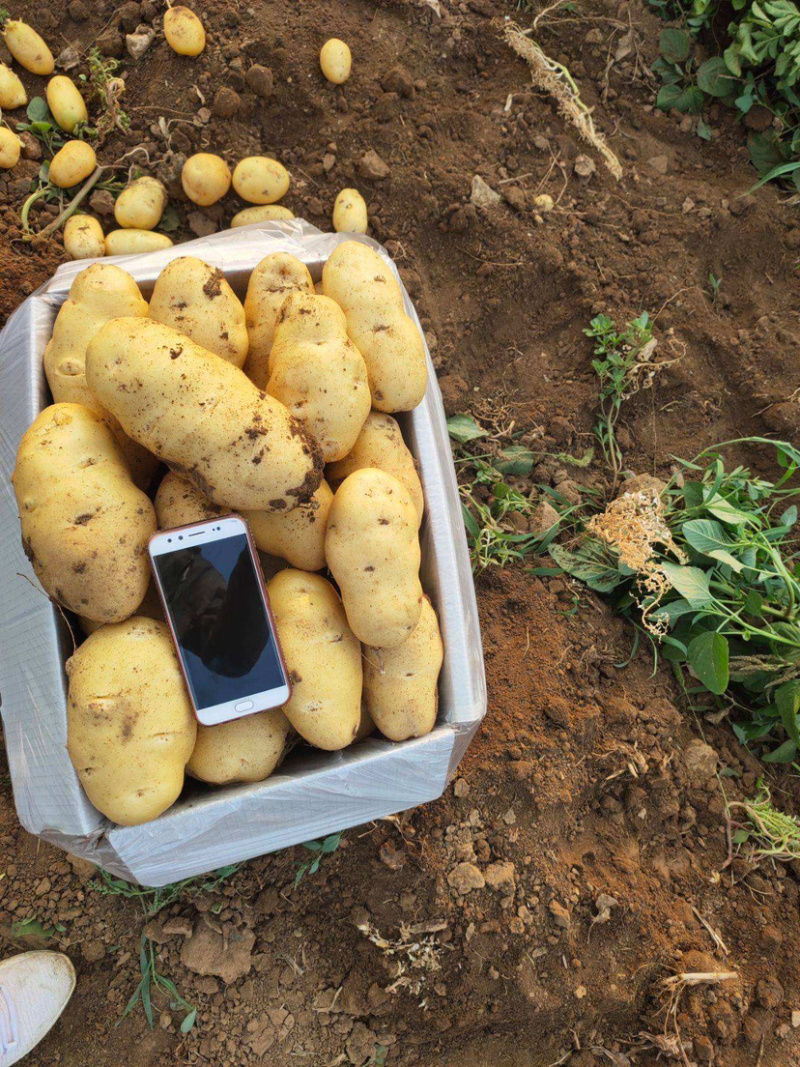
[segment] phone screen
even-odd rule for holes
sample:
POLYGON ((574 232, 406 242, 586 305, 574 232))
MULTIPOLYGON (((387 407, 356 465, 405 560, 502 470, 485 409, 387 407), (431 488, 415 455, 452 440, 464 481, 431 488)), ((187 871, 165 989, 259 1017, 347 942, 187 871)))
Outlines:
POLYGON ((183 547, 153 557, 197 711, 280 687, 286 682, 246 534, 235 535, 189 547, 183 547))

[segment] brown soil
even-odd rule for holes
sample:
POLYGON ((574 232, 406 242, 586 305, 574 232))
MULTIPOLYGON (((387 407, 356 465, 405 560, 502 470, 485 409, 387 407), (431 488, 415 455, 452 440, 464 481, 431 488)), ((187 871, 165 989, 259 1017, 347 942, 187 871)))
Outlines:
MULTIPOLYGON (((760 769, 727 728, 696 721, 662 669, 654 677, 644 649, 626 669, 632 636, 597 599, 583 595, 575 614, 571 587, 511 568, 478 580, 489 689, 489 715, 446 796, 422 809, 350 832, 317 874, 292 887, 302 848, 250 862, 217 891, 175 903, 154 927, 160 968, 198 1008, 197 1026, 183 1038, 167 997, 157 995, 155 1031, 149 1031, 139 1006, 117 1026, 137 980, 142 914, 137 902, 100 895, 88 886, 86 868, 27 835, 17 823, 4 762, 0 768, 0 925, 4 956, 35 941, 13 925, 32 915, 60 926, 46 944, 63 946, 79 969, 78 991, 63 1020, 30 1059, 31 1064, 94 1067, 107 1064, 321 1065, 379 1063, 403 1065, 623 1067, 667 1062, 772 1067, 800 1061, 793 1011, 800 1009, 797 871, 736 860, 727 870, 723 797, 714 771, 727 767, 742 777, 724 779, 731 795, 752 795, 760 769), (231 983, 195 973, 202 946, 160 929, 165 916, 188 918, 228 963, 250 971, 231 983), (429 966, 399 975, 393 949, 402 924, 433 924, 429 966), (736 971, 738 978, 684 990, 672 1015, 661 979, 683 971, 736 971), (387 940, 381 948, 357 927, 368 923, 387 940)), ((638 3, 583 0, 544 19, 539 36, 548 53, 566 62, 625 169, 620 184, 529 82, 527 68, 500 39, 504 15, 529 25, 534 14, 493 0, 421 2, 215 0, 202 6, 210 43, 198 62, 176 59, 160 37, 139 61, 125 60, 130 134, 110 136, 100 155, 110 161, 142 143, 189 227, 201 233, 226 224, 239 204, 199 211, 184 202, 174 179, 186 152, 219 149, 232 160, 250 151, 274 152, 294 174, 289 206, 324 228, 337 190, 355 183, 368 197, 373 234, 395 254, 424 322, 451 410, 503 396, 519 426, 539 431, 547 449, 583 451, 589 445, 596 391, 583 329, 593 314, 658 314, 657 335, 686 354, 628 407, 621 441, 633 469, 664 473, 675 455, 690 456, 709 443, 748 434, 794 435, 798 411, 797 218, 774 187, 742 199, 753 180, 742 132, 723 111, 709 116, 716 136, 707 144, 650 106, 658 21, 638 3), (343 89, 324 84, 317 70, 317 49, 332 34, 352 44, 355 74, 343 89), (253 63, 272 68, 275 89, 269 99, 253 95, 244 78, 253 63), (504 194, 504 202, 482 210, 468 200, 475 173, 504 194), (383 181, 363 177, 367 151, 375 150, 391 170, 383 181), (537 219, 532 198, 544 190, 558 200, 556 211, 537 219), (572 170, 580 153, 595 159, 597 172, 583 179, 572 170), (705 293, 710 272, 723 281, 716 304, 705 293)), ((16 5, 54 45, 119 47, 118 16, 130 27, 160 17, 161 3, 56 2, 16 5)), ((7 313, 54 269, 61 249, 21 246, 16 220, 37 162, 3 175, 2 311, 7 313)), ((785 811, 797 810, 797 779, 785 778, 777 795, 785 811)), ((768 455, 749 451, 749 462, 767 468, 768 455)), ((599 467, 579 477, 600 485, 599 467)), ((25 78, 32 96, 42 80, 25 78)))

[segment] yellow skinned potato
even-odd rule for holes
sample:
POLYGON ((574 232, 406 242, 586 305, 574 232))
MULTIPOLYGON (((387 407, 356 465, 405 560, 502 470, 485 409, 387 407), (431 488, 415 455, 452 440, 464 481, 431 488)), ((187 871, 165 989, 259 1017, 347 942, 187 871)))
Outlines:
POLYGON ((320 53, 320 67, 325 78, 332 83, 337 85, 345 83, 350 77, 352 62, 351 50, 345 42, 337 38, 330 38, 322 47, 320 53))
POLYGON ((88 215, 75 214, 68 219, 64 227, 63 239, 65 249, 70 255, 73 260, 101 257, 105 255, 105 244, 103 230, 98 220, 88 215))
POLYGON ((46 98, 48 106, 59 127, 69 133, 73 133, 78 123, 88 121, 88 111, 84 100, 77 87, 70 77, 58 74, 49 81, 46 90, 46 98))
POLYGON ((265 156, 251 156, 241 160, 234 169, 232 181, 235 191, 243 199, 255 205, 271 205, 281 199, 289 189, 290 177, 285 167, 277 161, 265 156))
POLYGON ((34 74, 45 76, 52 74, 54 69, 54 58, 46 43, 34 29, 23 21, 9 19, 5 24, 3 31, 6 45, 11 54, 25 69, 34 74))
POLYGON ((0 109, 11 110, 26 106, 28 102, 27 94, 23 84, 16 73, 11 68, 0 62, 0 109))
POLYGON ((329 514, 325 545, 325 553, 329 568, 340 589, 349 624, 358 638, 365 644, 383 648, 394 648, 409 637, 420 618, 423 596, 419 575, 421 557, 416 510, 408 490, 394 477, 376 469, 366 468, 352 473, 337 490, 329 514))
POLYGON ((281 646, 292 681, 292 696, 282 710, 294 728, 310 745, 329 751, 341 750, 355 740, 361 721, 362 670, 360 645, 349 626, 340 600, 331 584, 321 576, 294 570, 282 570, 268 584, 268 594, 281 646))
POLYGON ((133 228, 112 230, 106 235, 105 242, 106 255, 124 255, 137 254, 160 250, 174 246, 172 240, 165 234, 133 228))
POLYGON ((244 371, 259 388, 265 389, 269 378, 269 357, 274 338, 275 327, 280 309, 287 296, 293 292, 314 293, 314 284, 306 265, 286 252, 277 252, 267 256, 254 268, 249 281, 244 306, 249 339, 249 349, 244 371))
POLYGON ((402 291, 389 266, 376 251, 361 242, 347 241, 337 246, 323 268, 323 292, 338 303, 346 315, 349 335, 364 357, 369 377, 373 407, 388 413, 413 409, 423 398, 427 383, 427 370, 424 344, 418 328, 404 310, 402 291))
POLYGON ((222 271, 194 257, 186 256, 171 261, 161 272, 156 282, 150 303, 149 314, 152 319, 174 328, 198 344, 238 367, 244 364, 248 347, 248 337, 243 306, 226 280, 222 271))
POLYGON ((395 649, 365 647, 363 660, 364 678, 364 700, 368 713, 381 733, 391 741, 401 741, 429 733, 435 725, 438 706, 438 679, 443 660, 443 646, 437 617, 428 597, 424 597, 420 621, 407 640, 395 649))
POLYGON ((227 164, 220 156, 210 153, 196 153, 188 158, 182 169, 181 180, 183 189, 188 198, 200 206, 211 206, 227 194, 231 183, 231 173, 227 164))
POLYGON ((101 329, 90 344, 87 353, 87 382, 98 401, 116 416, 129 435, 200 488, 217 504, 225 507, 286 511, 310 499, 322 479, 322 461, 318 446, 281 404, 255 387, 240 370, 169 327, 149 319, 118 318, 101 329))
POLYGON ((163 25, 165 37, 169 46, 179 55, 183 56, 196 57, 203 51, 206 41, 206 34, 202 23, 198 16, 190 9, 184 6, 177 5, 168 9, 165 14, 163 25))
POLYGON ((164 186, 159 180, 149 176, 142 176, 134 181, 121 192, 114 205, 114 214, 118 226, 128 229, 153 230, 161 220, 168 198, 167 192, 164 186))
MULTIPOLYGON (((165 622, 163 606, 161 599, 154 581, 151 579, 144 598, 135 613, 137 617, 143 617, 165 622)), ((78 615, 78 622, 84 634, 88 636, 106 624, 78 615)))
POLYGON ((23 546, 37 576, 47 593, 69 609, 98 622, 115 622, 131 617, 143 600, 151 576, 146 550, 147 540, 156 530, 155 514, 149 498, 133 484, 125 459, 111 432, 99 416, 76 404, 60 403, 46 408, 22 436, 12 477, 19 509, 23 546))
POLYGON ((73 281, 68 298, 60 309, 54 325, 53 335, 44 352, 44 369, 54 401, 80 404, 102 417, 114 434, 128 462, 135 482, 142 488, 147 487, 156 469, 156 460, 144 449, 125 434, 118 421, 98 403, 88 386, 85 373, 86 350, 91 339, 103 325, 119 315, 143 317, 147 315, 147 305, 131 275, 111 264, 94 264, 79 273, 73 281))
POLYGON ((49 179, 52 183, 60 188, 69 189, 82 182, 92 174, 97 165, 95 150, 87 143, 77 140, 67 142, 56 154, 51 161, 49 172, 49 179))
POLYGON ((0 126, 0 169, 10 169, 16 165, 19 160, 22 147, 22 142, 18 136, 5 126, 0 126))
POLYGON ((346 232, 366 234, 368 226, 368 215, 366 202, 357 189, 345 188, 337 195, 334 205, 332 219, 334 230, 338 232, 346 232))
POLYGON ((347 336, 346 319, 339 306, 326 297, 304 293, 292 293, 286 297, 279 313, 269 360, 270 376, 266 391, 281 401, 318 441, 326 462, 344 458, 353 447, 369 412, 371 402, 366 367, 360 353, 347 336))
POLYGON ((325 472, 334 491, 351 473, 364 468, 375 468, 386 472, 399 480, 409 490, 421 523, 424 511, 424 497, 414 458, 405 443, 398 422, 391 416, 381 412, 371 411, 352 449, 343 459, 328 465, 325 472))
POLYGON ((136 616, 118 624, 102 627, 86 640, 67 662, 66 669, 69 679, 67 749, 89 801, 108 818, 121 825, 137 825, 156 818, 176 801, 183 787, 185 766, 192 753, 196 736, 196 723, 167 624, 136 616))
POLYGON ((244 209, 238 212, 231 220, 231 228, 237 228, 256 223, 268 221, 284 221, 293 219, 295 215, 290 209, 278 204, 261 205, 244 209))
POLYGON ((361 719, 355 740, 357 742, 362 740, 374 733, 376 729, 375 724, 370 715, 368 710, 362 692, 361 719))
POLYGON ((287 741, 292 728, 282 709, 272 709, 210 727, 198 725, 195 747, 186 768, 188 774, 204 782, 217 785, 263 781, 280 765, 287 749, 287 741))

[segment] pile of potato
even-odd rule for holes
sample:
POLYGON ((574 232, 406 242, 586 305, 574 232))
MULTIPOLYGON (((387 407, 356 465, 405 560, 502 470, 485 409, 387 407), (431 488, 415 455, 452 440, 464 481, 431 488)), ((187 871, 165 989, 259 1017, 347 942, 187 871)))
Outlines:
POLYGON ((414 409, 426 390, 425 348, 420 332, 404 311, 400 286, 382 257, 362 242, 344 241, 326 261, 319 293, 305 265, 287 253, 271 253, 253 269, 243 305, 219 270, 193 257, 175 259, 160 273, 148 306, 132 277, 111 263, 95 263, 77 276, 56 320, 43 360, 53 400, 22 437, 13 477, 25 551, 45 591, 78 616, 88 637, 69 660, 68 750, 88 797, 111 820, 128 826, 155 818, 179 797, 186 774, 215 785, 266 779, 297 739, 326 751, 338 751, 377 729, 393 742, 423 735, 434 727, 443 650, 436 614, 419 581, 423 494, 414 462, 392 413, 414 409), (146 545, 154 530, 226 514, 234 509, 247 520, 271 577, 268 592, 294 689, 287 706, 217 727, 197 726, 151 577, 146 545))

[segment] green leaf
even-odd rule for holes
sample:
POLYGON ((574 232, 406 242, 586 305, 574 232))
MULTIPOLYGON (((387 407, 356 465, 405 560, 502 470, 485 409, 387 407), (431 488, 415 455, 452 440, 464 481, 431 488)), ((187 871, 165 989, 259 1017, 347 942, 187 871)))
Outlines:
POLYGON ((453 416, 447 420, 447 426, 450 437, 458 443, 463 444, 475 439, 487 436, 489 432, 479 426, 475 419, 467 415, 461 414, 453 416))
POLYGON ((341 832, 337 832, 337 833, 330 835, 323 840, 321 851, 324 853, 329 854, 335 851, 339 846, 341 839, 341 832))
POLYGON ((691 36, 685 31, 678 28, 667 28, 661 32, 659 40, 660 52, 668 62, 682 64, 689 56, 692 45, 691 36))
POLYGON ((193 1008, 184 1018, 180 1026, 180 1031, 182 1034, 186 1034, 192 1029, 195 1024, 197 1013, 197 1009, 193 1008))
POLYGON ((682 532, 689 544, 697 551, 726 564, 739 574, 743 570, 743 564, 730 553, 725 546, 730 546, 732 542, 721 525, 713 520, 701 519, 687 521, 682 528, 682 532))
POLYGON ((800 730, 798 726, 797 715, 800 708, 800 681, 792 680, 779 687, 775 693, 775 703, 783 725, 788 737, 794 741, 796 745, 800 745, 800 730))
POLYGON ((689 566, 683 566, 669 562, 663 562, 662 567, 663 571, 673 588, 695 608, 706 606, 713 600, 709 587, 708 577, 705 572, 698 568, 689 566))
POLYGON ((474 540, 480 535, 480 527, 474 517, 466 506, 462 501, 461 505, 462 517, 468 535, 474 540))
POLYGON ((771 169, 756 183, 749 189, 745 195, 749 195, 767 183, 780 177, 800 171, 800 161, 793 161, 780 164, 771 169))
POLYGON ((754 589, 749 589, 745 599, 745 610, 750 614, 758 616, 762 615, 763 605, 763 597, 754 589))
POLYGON ((725 498, 721 496, 714 496, 705 502, 705 507, 710 513, 724 522, 734 526, 738 526, 746 524, 752 525, 754 521, 753 516, 737 508, 733 505, 725 498))
POLYGON ((760 174, 764 175, 780 165, 789 162, 790 152, 787 145, 779 141, 775 130, 770 130, 760 133, 750 133, 747 143, 752 163, 760 174))
POLYGON ((742 77, 742 70, 740 56, 740 49, 735 42, 723 51, 723 59, 728 70, 737 77, 742 77))
POLYGON ((591 588, 598 592, 611 592, 625 580, 614 564, 607 560, 601 550, 591 548, 589 544, 581 546, 574 554, 558 544, 551 544, 549 550, 550 557, 566 572, 586 583, 591 588))
POLYGON ((52 116, 45 99, 37 96, 31 99, 27 107, 26 112, 28 118, 32 123, 41 122, 49 122, 52 118, 52 116))
POLYGON ((661 110, 668 111, 674 107, 682 113, 690 112, 695 113, 699 112, 703 103, 703 93, 695 86, 684 88, 675 84, 663 85, 657 96, 656 105, 661 110))
POLYGON ((678 599, 662 605, 647 614, 649 619, 657 619, 668 618, 670 626, 682 616, 695 612, 697 608, 686 600, 682 599, 678 599))
POLYGON ((797 751, 797 744, 792 740, 787 740, 776 749, 762 756, 763 761, 769 763, 776 763, 787 764, 793 762, 797 751))
POLYGON ((161 231, 166 233, 170 233, 179 229, 181 224, 181 217, 179 213, 172 205, 168 205, 164 211, 157 228, 161 231))
POLYGON ((713 631, 704 633, 693 639, 688 648, 689 663, 697 677, 707 689, 716 694, 722 694, 728 686, 729 678, 729 645, 725 637, 713 631))
POLYGON ((715 56, 706 61, 697 70, 697 85, 701 90, 714 97, 721 98, 729 95, 734 88, 735 80, 728 69, 723 58, 719 56, 715 56))
POLYGON ((511 445, 502 451, 499 458, 495 459, 493 463, 494 468, 504 475, 523 477, 531 473, 536 457, 532 451, 520 445, 511 445))

